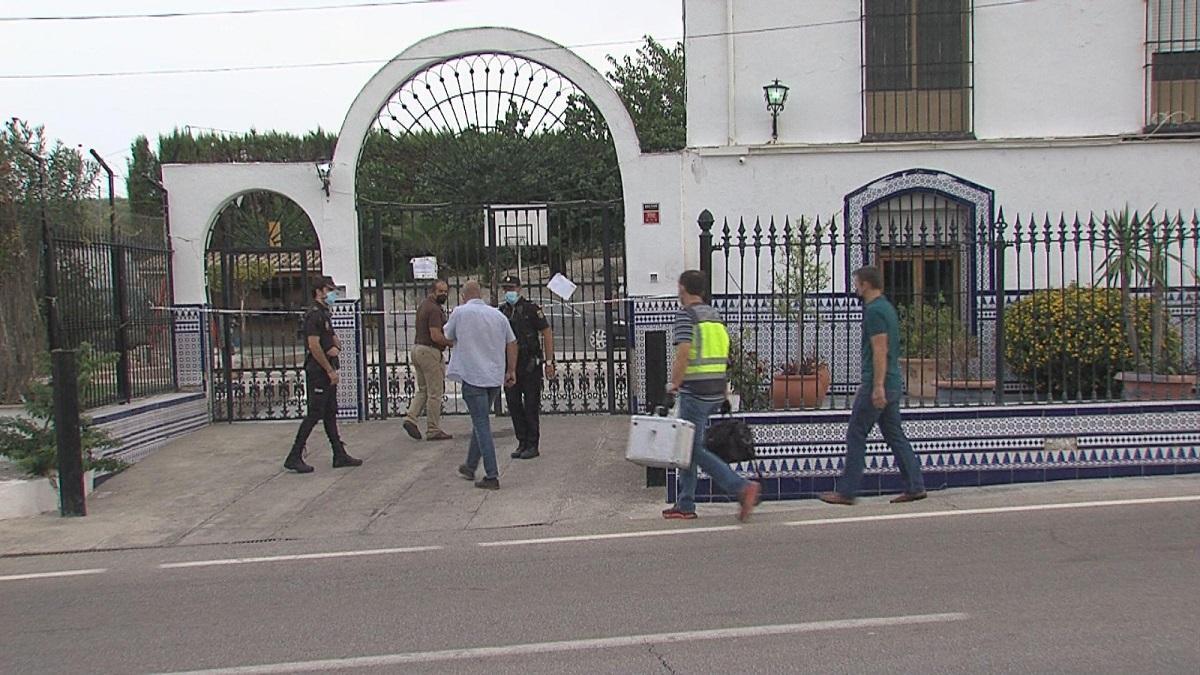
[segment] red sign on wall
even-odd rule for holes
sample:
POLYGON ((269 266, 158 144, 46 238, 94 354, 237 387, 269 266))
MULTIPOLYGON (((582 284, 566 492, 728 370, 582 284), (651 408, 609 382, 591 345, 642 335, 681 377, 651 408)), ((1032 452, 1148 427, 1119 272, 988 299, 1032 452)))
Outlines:
POLYGON ((643 203, 643 223, 647 225, 656 225, 660 223, 660 209, 658 203, 643 203))

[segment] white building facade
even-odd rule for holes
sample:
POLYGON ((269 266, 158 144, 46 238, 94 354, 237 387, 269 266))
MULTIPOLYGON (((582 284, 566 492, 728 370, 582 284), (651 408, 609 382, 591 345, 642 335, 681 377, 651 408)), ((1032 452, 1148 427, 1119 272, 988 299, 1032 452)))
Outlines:
MULTIPOLYGON (((886 176, 921 168, 947 174, 990 190, 1007 213, 1087 213, 1131 207, 1191 211, 1200 197, 1200 143, 1197 90, 1200 79, 1200 43, 1195 0, 1042 0, 1021 3, 960 0, 685 0, 688 148, 682 153, 678 185, 682 258, 668 270, 655 269, 665 242, 661 228, 630 223, 631 289, 651 294, 650 271, 668 279, 681 268, 698 266, 695 219, 704 208, 721 217, 843 216, 848 196, 886 176), (791 90, 778 120, 778 139, 772 139, 772 120, 764 102, 763 87, 777 79, 791 90), (634 251, 656 252, 636 261, 634 251)), ((677 188, 664 178, 662 202, 677 188)))

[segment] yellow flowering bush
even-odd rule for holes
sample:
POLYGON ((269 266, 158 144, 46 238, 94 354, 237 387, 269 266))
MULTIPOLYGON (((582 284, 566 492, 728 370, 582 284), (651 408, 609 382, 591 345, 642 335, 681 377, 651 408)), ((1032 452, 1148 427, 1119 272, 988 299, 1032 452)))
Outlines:
MULTIPOLYGON (((1114 375, 1135 367, 1122 316, 1121 295, 1120 290, 1073 286, 1067 288, 1039 291, 1007 307, 1005 317, 1005 357, 1011 371, 1041 394, 1048 394, 1053 398, 1103 398, 1120 396, 1121 388, 1114 375)), ((1152 304, 1148 299, 1134 299, 1131 304, 1144 353, 1149 353, 1152 304)), ((1181 357, 1181 337, 1178 329, 1168 323, 1163 350, 1164 368, 1178 363, 1181 357)))

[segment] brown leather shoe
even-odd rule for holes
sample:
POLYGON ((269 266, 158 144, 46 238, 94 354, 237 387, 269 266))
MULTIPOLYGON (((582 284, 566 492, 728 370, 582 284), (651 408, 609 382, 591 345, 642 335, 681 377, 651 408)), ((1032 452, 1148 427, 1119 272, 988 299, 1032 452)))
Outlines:
POLYGON ((818 498, 823 502, 834 505, 851 506, 855 504, 857 500, 845 496, 837 492, 827 492, 819 495, 818 498))
POLYGON ((453 436, 440 430, 439 431, 431 432, 427 434, 425 439, 428 441, 443 441, 452 440, 453 436))
POLYGON ((923 500, 927 497, 927 493, 923 491, 918 493, 904 493, 892 499, 891 503, 896 504, 912 502, 923 500))
POLYGON ((403 428, 413 440, 421 440, 421 435, 418 427, 416 423, 410 420, 405 420, 403 423, 403 428))

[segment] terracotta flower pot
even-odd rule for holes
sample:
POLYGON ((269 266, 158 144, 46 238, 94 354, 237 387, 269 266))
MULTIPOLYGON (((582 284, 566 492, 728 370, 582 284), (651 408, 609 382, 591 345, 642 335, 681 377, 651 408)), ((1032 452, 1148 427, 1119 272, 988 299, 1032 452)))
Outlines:
POLYGON ((1197 382, 1196 375, 1173 375, 1131 372, 1121 372, 1116 375, 1115 379, 1123 383, 1123 399, 1129 401, 1178 400, 1190 398, 1197 382))
POLYGON ((818 367, 816 374, 806 375, 774 375, 772 382, 772 405, 774 409, 796 408, 817 408, 822 407, 832 379, 827 365, 823 364, 818 367))
POLYGON ((935 380, 936 398, 938 405, 951 405, 982 404, 994 401, 996 383, 995 379, 952 379, 952 380, 935 380))
POLYGON ((907 386, 907 392, 910 397, 928 400, 936 399, 937 393, 937 360, 928 358, 903 358, 905 373, 905 382, 907 386))

